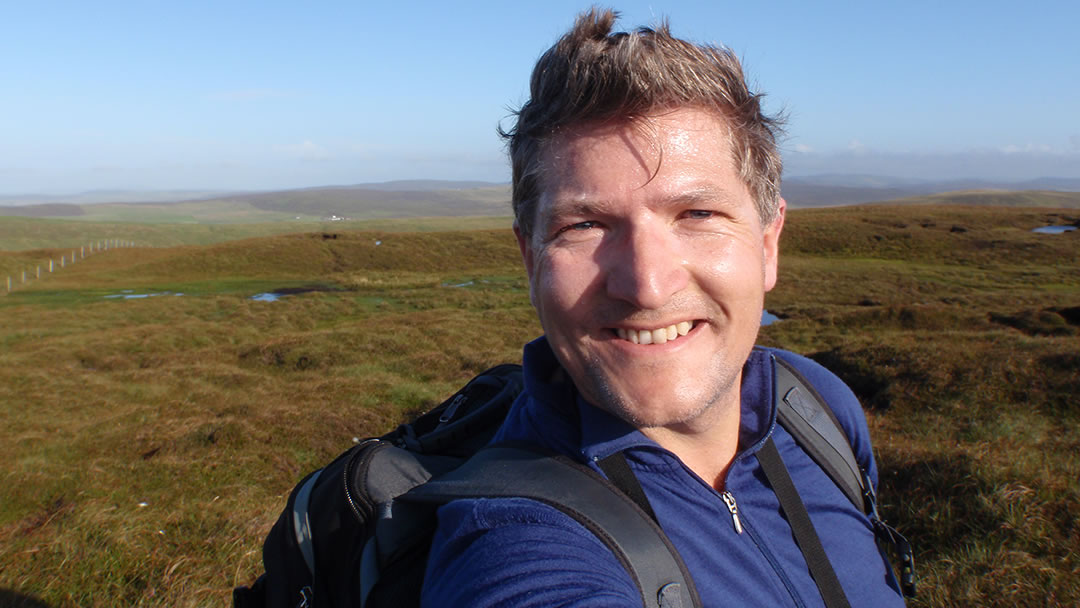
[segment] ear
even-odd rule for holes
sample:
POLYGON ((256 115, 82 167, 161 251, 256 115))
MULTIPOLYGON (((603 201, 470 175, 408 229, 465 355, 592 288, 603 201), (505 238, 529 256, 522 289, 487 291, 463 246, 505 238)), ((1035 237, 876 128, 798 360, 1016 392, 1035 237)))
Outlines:
POLYGON ((515 223, 513 230, 517 240, 527 274, 531 282, 534 267, 533 252, 530 237, 522 232, 519 226, 515 223))
POLYGON ((536 303, 533 285, 534 267, 534 253, 531 242, 531 237, 523 233, 515 221, 513 229, 516 237, 528 277, 530 301, 535 308, 536 303))
POLYGON ((778 272, 779 241, 785 219, 786 207, 786 201, 781 197, 779 201, 776 216, 772 223, 765 227, 763 235, 764 267, 765 274, 764 287, 766 292, 770 291, 776 284, 778 272))

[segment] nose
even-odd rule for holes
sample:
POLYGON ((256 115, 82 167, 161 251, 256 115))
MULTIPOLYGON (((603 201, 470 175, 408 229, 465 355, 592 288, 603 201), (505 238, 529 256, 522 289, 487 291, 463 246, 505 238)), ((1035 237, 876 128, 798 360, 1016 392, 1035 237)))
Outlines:
POLYGON ((640 223, 626 229, 619 239, 613 243, 606 253, 606 289, 610 297, 627 302, 640 310, 653 310, 662 308, 672 296, 686 287, 689 280, 683 257, 679 252, 675 237, 658 221, 640 223))

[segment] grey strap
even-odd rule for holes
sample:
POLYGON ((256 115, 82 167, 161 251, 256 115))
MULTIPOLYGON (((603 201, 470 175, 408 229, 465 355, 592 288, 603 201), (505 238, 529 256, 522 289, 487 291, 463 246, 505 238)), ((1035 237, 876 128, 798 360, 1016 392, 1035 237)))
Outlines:
POLYGON ((657 524, 626 496, 596 473, 582 465, 513 447, 498 446, 484 449, 458 469, 413 490, 399 500, 433 503, 443 503, 462 498, 524 497, 550 505, 568 514, 588 529, 610 548, 629 573, 640 590, 646 608, 688 608, 701 605, 691 579, 676 551, 657 524))
POLYGON ((297 492, 293 507, 293 525, 297 543, 310 572, 314 578, 315 570, 314 553, 311 529, 309 518, 309 505, 311 492, 322 471, 321 469, 314 472, 301 486, 297 492))
POLYGON ((796 441, 834 481, 858 509, 868 513, 867 497, 860 466, 851 448, 850 443, 832 412, 812 388, 783 360, 774 356, 774 368, 777 414, 779 423, 794 437, 796 441))

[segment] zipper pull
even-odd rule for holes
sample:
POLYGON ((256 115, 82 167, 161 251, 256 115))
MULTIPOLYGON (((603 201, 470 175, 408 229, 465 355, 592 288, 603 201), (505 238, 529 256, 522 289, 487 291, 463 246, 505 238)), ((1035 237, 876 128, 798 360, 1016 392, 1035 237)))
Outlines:
POLYGON ((738 513, 738 508, 734 497, 728 490, 722 493, 722 498, 731 514, 735 530, 738 534, 742 534, 743 530, 738 513))
POLYGON ((441 414, 439 420, 439 424, 440 426, 453 420, 456 413, 459 408, 467 399, 466 394, 460 394, 455 396, 451 402, 441 414))

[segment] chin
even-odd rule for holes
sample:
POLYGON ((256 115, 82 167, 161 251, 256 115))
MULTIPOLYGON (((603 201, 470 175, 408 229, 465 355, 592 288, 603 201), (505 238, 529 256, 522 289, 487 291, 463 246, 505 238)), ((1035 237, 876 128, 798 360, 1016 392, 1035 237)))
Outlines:
MULTIPOLYGON (((638 428, 668 427, 692 422, 711 408, 725 391, 721 390, 707 391, 705 386, 695 382, 693 386, 677 383, 658 387, 654 381, 645 386, 628 386, 622 383, 613 382, 609 376, 596 368, 590 368, 583 383, 579 383, 578 387, 587 401, 638 428)), ((651 376, 649 380, 655 380, 655 376, 651 376)))

